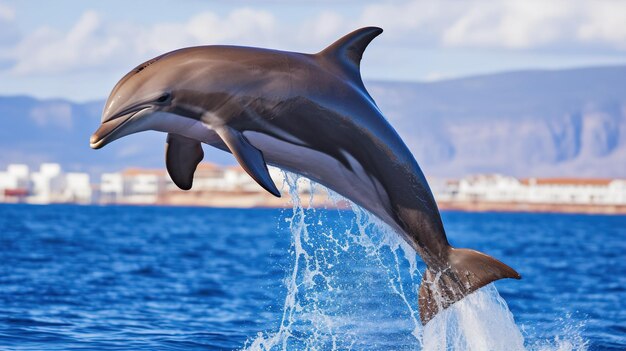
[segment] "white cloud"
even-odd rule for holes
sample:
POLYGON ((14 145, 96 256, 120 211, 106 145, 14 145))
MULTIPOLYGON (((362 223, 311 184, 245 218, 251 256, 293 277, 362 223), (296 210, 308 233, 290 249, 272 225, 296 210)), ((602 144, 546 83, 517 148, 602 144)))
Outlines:
POLYGON ((605 0, 596 2, 585 11, 586 15, 577 31, 578 38, 586 42, 602 42, 609 43, 626 50, 626 2, 622 1, 609 1, 605 0))
POLYGON ((337 33, 347 32, 354 28, 345 28, 346 22, 342 16, 332 11, 324 11, 312 19, 302 24, 298 37, 301 41, 306 41, 311 42, 318 46, 318 52, 329 45, 341 35, 337 33))
POLYGON ((40 28, 21 41, 13 53, 16 64, 12 69, 13 73, 22 74, 47 73, 59 73, 74 69, 93 68, 108 64, 120 50, 121 44, 119 37, 109 35, 102 30, 102 22, 97 13, 92 11, 86 11, 78 21, 66 34, 55 29, 47 27, 40 28))
POLYGON ((365 6, 358 21, 362 25, 375 25, 382 26, 389 31, 402 33, 411 32, 415 35, 421 36, 425 32, 430 32, 429 26, 444 22, 459 10, 459 6, 449 1, 440 1, 413 0, 402 2, 390 2, 379 4, 372 4, 365 6))
MULTIPOLYGON (((582 50, 599 47, 613 51, 626 50, 626 2, 614 0, 550 0, 500 1, 478 0, 465 1, 447 0, 409 0, 354 5, 357 11, 351 16, 331 10, 312 12, 307 20, 296 22, 281 19, 286 14, 247 7, 236 8, 224 15, 213 12, 201 12, 179 22, 163 22, 147 25, 116 21, 106 18, 93 11, 86 11, 69 30, 63 31, 55 28, 43 27, 36 29, 0 55, 14 62, 10 69, 12 73, 20 75, 57 74, 73 71, 101 69, 114 70, 131 67, 141 61, 173 49, 191 45, 228 44, 276 47, 297 50, 319 50, 350 30, 366 25, 378 25, 385 29, 384 42, 387 48, 394 45, 401 48, 476 47, 512 50, 528 50, 556 46, 565 46, 582 50)), ((0 4, 0 45, 4 23, 14 23, 16 15, 14 9, 0 4)))
POLYGON ((241 44, 266 43, 271 42, 275 34, 276 24, 276 20, 270 12, 262 10, 257 10, 249 8, 240 8, 233 11, 223 18, 221 18, 214 13, 207 12, 199 14, 191 18, 185 25, 185 30, 192 38, 195 43, 204 45, 211 44, 220 44, 232 42, 237 42, 241 44))
POLYGON ((365 25, 377 24, 384 27, 389 35, 396 40, 414 45, 427 45, 453 47, 473 47, 515 49, 519 50, 540 48, 552 45, 567 46, 582 49, 588 48, 589 44, 616 50, 626 49, 626 2, 617 0, 597 0, 593 1, 579 0, 504 0, 500 1, 480 0, 463 1, 449 0, 432 1, 424 0, 410 0, 401 2, 390 2, 366 5, 356 21, 345 21, 365 25))
POLYGON ((13 8, 8 5, 0 3, 0 21, 13 21, 15 18, 15 12, 14 8, 13 8))
POLYGON ((585 45, 604 46, 609 49, 623 49, 626 36, 626 3, 612 0, 586 1, 582 0, 516 1, 496 1, 476 1, 443 31, 442 43, 447 46, 505 48, 514 49, 529 49, 557 45, 585 49, 585 45))
POLYGON ((458 18, 443 33, 442 40, 444 45, 455 46, 477 46, 518 48, 528 48, 553 42, 564 37, 571 21, 571 15, 568 11, 568 7, 559 1, 533 1, 517 2, 505 1, 503 2, 479 2, 458 18))
POLYGON ((223 18, 211 12, 200 13, 181 23, 160 23, 145 27, 134 24, 117 22, 106 23, 96 11, 86 11, 66 34, 53 28, 43 27, 36 30, 21 41, 12 51, 12 59, 16 62, 11 71, 19 75, 61 73, 71 70, 85 70, 103 67, 116 67, 136 64, 138 60, 143 60, 161 53, 185 46, 227 43, 232 42, 243 43, 268 43, 274 36, 275 20, 272 14, 266 11, 258 11, 247 8, 242 8, 233 11, 223 18))
MULTIPOLYGON (((0 3, 0 46, 10 45, 16 42, 18 38, 18 31, 15 22, 15 9, 5 4, 0 3)), ((6 54, 0 54, 0 59, 3 59, 6 54)))

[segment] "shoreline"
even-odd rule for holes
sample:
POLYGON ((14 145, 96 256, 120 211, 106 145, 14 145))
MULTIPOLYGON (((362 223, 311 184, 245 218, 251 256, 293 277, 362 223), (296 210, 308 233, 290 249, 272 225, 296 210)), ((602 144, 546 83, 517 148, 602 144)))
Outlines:
MULTIPOLYGON (((607 205, 548 203, 495 202, 461 201, 438 201, 437 204, 441 212, 492 213, 524 213, 567 214, 596 215, 626 215, 626 205, 607 205)), ((246 200, 240 202, 235 198, 225 202, 212 200, 200 202, 174 201, 159 201, 152 203, 130 202, 105 202, 87 203, 65 202, 39 203, 17 202, 4 202, 0 205, 31 205, 38 206, 57 205, 102 206, 161 207, 239 209, 288 209, 293 207, 292 201, 286 196, 282 198, 270 199, 270 201, 259 201, 260 197, 254 196, 255 201, 246 200)), ((320 197, 316 194, 310 202, 308 193, 306 197, 301 199, 302 207, 314 209, 327 209, 346 210, 350 209, 350 203, 345 200, 333 201, 326 196, 320 197)))
POLYGON ((608 205, 586 204, 548 203, 510 202, 462 201, 437 201, 439 209, 443 211, 457 211, 478 213, 482 212, 517 213, 549 213, 572 214, 593 214, 616 215, 626 215, 626 205, 608 205))

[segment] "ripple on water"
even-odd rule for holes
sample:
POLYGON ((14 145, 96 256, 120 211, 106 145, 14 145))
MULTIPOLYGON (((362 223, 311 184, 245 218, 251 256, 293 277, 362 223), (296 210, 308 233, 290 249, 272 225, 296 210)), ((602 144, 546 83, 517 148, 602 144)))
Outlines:
POLYGON ((574 349, 617 350, 626 348, 626 273, 626 261, 619 259, 626 250, 626 217, 560 215, 443 213, 451 243, 489 253, 518 269, 524 278, 520 281, 500 281, 495 284, 509 308, 501 306, 496 290, 481 291, 439 317, 444 320, 423 328, 416 323, 417 293, 422 265, 363 212, 311 210, 297 208, 293 211, 178 208, 42 206, 2 205, 0 209, 0 349, 24 350, 128 350, 221 350, 285 345, 318 346, 318 350, 416 350, 422 345, 439 349, 448 345, 507 345, 507 350, 519 346, 519 334, 527 350, 570 350, 574 349), (300 235, 298 247, 290 248, 295 234, 300 235), (294 271, 295 253, 302 254, 294 271))

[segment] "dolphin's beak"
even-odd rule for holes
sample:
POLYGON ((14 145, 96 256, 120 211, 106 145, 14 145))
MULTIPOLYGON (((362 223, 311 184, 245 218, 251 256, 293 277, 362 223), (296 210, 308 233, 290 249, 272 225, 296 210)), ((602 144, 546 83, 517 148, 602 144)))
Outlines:
POLYGON ((146 109, 141 109, 138 111, 134 111, 127 114, 102 123, 101 125, 91 137, 90 140, 90 147, 93 149, 99 149, 103 147, 109 143, 125 135, 120 133, 125 125, 126 125, 132 120, 134 116, 146 109))

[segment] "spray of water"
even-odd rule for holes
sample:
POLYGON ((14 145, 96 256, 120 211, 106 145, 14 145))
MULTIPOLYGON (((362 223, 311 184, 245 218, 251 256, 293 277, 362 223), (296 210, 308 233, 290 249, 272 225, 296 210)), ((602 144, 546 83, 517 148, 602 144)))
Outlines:
MULTIPOLYGON (((311 207, 315 185, 310 183, 311 196, 307 204, 303 204, 298 194, 298 184, 307 181, 292 174, 285 174, 286 183, 293 202, 292 216, 286 220, 292 235, 293 269, 285 280, 286 294, 280 326, 276 331, 262 332, 248 342, 245 350, 253 351, 298 350, 481 350, 530 350, 547 351, 586 350, 586 343, 573 330, 567 331, 568 338, 556 338, 552 341, 525 346, 524 338, 505 302, 491 284, 470 295, 439 314, 424 327, 419 322, 417 299, 423 266, 412 249, 383 223, 356 205, 351 204, 352 214, 338 214, 339 218, 328 223, 325 211, 317 211, 311 207)), ((344 199, 324 188, 335 202, 344 199)))

